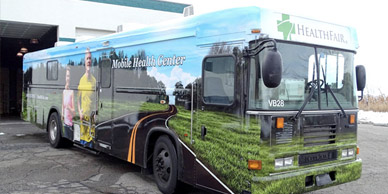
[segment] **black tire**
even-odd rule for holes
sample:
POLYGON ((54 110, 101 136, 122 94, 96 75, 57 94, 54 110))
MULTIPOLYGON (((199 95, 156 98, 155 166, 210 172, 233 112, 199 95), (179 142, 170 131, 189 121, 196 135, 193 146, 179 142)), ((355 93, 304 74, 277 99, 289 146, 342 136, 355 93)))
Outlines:
POLYGON ((59 118, 58 113, 54 112, 50 115, 49 121, 47 125, 49 142, 52 147, 57 148, 62 147, 64 143, 64 140, 61 135, 62 124, 59 118))
POLYGON ((164 136, 159 137, 155 145, 153 154, 152 165, 153 169, 154 177, 159 189, 162 193, 169 194, 174 193, 177 185, 178 166, 176 150, 169 138, 165 134, 164 136))

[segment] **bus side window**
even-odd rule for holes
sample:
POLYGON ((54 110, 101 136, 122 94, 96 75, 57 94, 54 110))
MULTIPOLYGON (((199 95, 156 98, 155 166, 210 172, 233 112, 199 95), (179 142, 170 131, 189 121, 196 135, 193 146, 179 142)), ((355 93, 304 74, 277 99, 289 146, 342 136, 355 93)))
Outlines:
POLYGON ((48 61, 47 64, 46 76, 47 80, 58 80, 58 61, 56 60, 54 61, 48 61))
POLYGON ((101 62, 100 66, 101 68, 101 87, 104 88, 109 88, 111 85, 111 60, 109 59, 103 59, 101 62))
POLYGON ((204 103, 209 104, 226 105, 230 105, 234 102, 235 82, 235 60, 234 56, 230 55, 223 56, 214 56, 206 57, 203 62, 203 99, 204 103))

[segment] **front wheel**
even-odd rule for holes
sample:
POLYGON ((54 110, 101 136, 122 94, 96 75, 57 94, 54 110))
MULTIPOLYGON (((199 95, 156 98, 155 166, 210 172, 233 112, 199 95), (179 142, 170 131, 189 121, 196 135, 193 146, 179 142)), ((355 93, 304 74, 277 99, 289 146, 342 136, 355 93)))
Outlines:
POLYGON ((61 147, 64 141, 62 137, 61 138, 61 133, 62 125, 58 115, 56 112, 55 112, 50 115, 50 116, 48 124, 48 135, 50 143, 51 146, 55 148, 61 147))
POLYGON ((158 138, 155 145, 153 155, 153 169, 154 177, 158 186, 159 190, 164 193, 168 193, 169 194, 174 193, 177 183, 177 176, 178 172, 177 157, 176 150, 168 136, 165 135, 158 138))

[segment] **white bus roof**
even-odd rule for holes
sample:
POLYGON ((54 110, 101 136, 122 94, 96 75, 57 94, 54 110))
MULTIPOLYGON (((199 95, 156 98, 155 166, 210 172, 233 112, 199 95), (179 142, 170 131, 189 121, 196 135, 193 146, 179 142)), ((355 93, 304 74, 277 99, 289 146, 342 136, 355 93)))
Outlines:
POLYGON ((251 29, 260 29, 261 33, 267 35, 271 38, 325 46, 355 51, 358 47, 357 36, 354 28, 323 22, 276 12, 261 8, 255 7, 243 7, 230 9, 188 17, 134 30, 100 37, 67 45, 26 54, 24 58, 25 62, 82 53, 88 48, 92 51, 107 48, 104 44, 109 41, 109 48, 117 48, 126 46, 146 44, 151 42, 162 41, 192 36, 197 37, 197 45, 208 43, 226 42, 236 40, 242 40, 249 41, 258 37, 257 34, 252 34, 251 29))

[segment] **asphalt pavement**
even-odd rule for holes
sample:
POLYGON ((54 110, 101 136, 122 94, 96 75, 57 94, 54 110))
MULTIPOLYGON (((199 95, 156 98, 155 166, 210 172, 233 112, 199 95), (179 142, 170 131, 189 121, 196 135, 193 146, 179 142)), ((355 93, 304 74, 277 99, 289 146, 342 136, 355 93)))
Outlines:
MULTIPOLYGON (((75 147, 60 149, 51 148, 44 130, 39 129, 27 122, 22 121, 16 118, 7 119, 1 118, 0 123, 0 193, 148 193, 160 193, 151 175, 143 175, 139 167, 105 154, 96 155, 75 147)), ((312 192, 310 194, 318 194, 329 193, 333 194, 376 193, 387 193, 388 167, 387 163, 388 159, 387 143, 388 139, 388 127, 359 124, 358 141, 360 149, 360 157, 363 161, 362 177, 356 181, 312 192)), ((188 189, 183 191, 190 193, 200 193, 202 192, 188 189)))
POLYGON ((104 154, 96 155, 75 147, 63 149, 55 149, 50 146, 45 131, 37 128, 30 124, 16 119, 6 120, 2 119, 0 122, 0 193, 107 193, 160 193, 151 176, 141 174, 141 169, 126 162, 104 154))
POLYGON ((360 157, 363 161, 361 178, 356 181, 351 182, 336 186, 312 192, 311 194, 379 194, 384 194, 388 193, 388 186, 387 182, 388 178, 388 148, 387 150, 388 142, 388 126, 376 126, 369 124, 359 124, 358 133, 358 145, 360 149, 359 159, 360 157))

